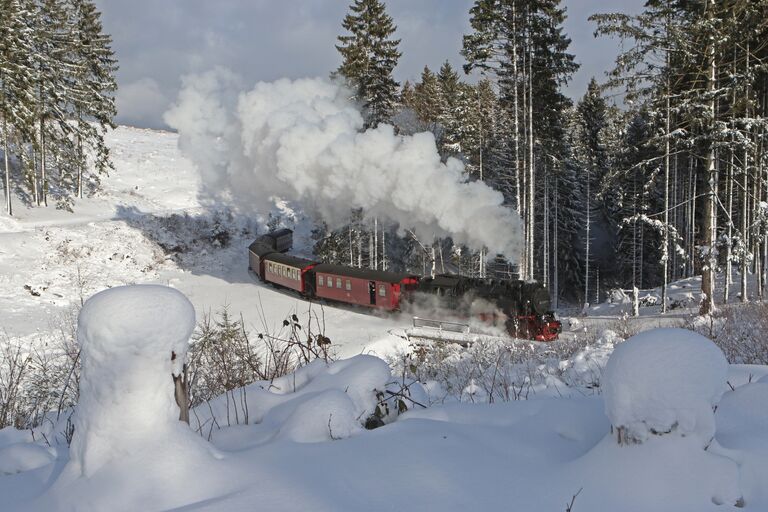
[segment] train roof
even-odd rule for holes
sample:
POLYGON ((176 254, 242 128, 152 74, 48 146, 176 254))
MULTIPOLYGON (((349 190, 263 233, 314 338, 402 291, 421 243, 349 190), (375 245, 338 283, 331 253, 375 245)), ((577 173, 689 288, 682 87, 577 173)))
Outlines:
POLYGON ((249 246, 249 251, 257 255, 261 258, 270 253, 275 251, 274 247, 271 246, 265 242, 260 237, 253 242, 249 246))
POLYGON ((267 233, 268 236, 275 237, 275 238, 287 235, 292 235, 293 231, 290 229, 286 228, 282 228, 277 230, 267 233))
POLYGON ((298 268, 304 268, 311 265, 313 265, 317 262, 308 259, 275 252, 273 252, 262 258, 266 261, 270 261, 298 268))
POLYGON ((416 274, 402 273, 376 270, 356 268, 333 264, 321 263, 316 266, 314 270, 317 272, 336 275, 390 283, 398 283, 407 278, 412 277, 416 277, 416 274))

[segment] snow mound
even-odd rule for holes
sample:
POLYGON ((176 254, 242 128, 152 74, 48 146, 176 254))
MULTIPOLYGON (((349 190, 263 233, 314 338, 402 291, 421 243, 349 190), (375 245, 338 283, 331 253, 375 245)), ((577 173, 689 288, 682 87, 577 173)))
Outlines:
POLYGON ((619 429, 620 441, 643 442, 652 434, 661 434, 676 431, 683 435, 696 435, 704 446, 709 443, 715 432, 713 406, 717 404, 726 386, 728 364, 722 352, 713 342, 701 335, 684 329, 664 328, 643 332, 616 346, 606 366, 603 378, 606 413, 614 427, 619 429))
POLYGON ((52 449, 48 449, 35 443, 16 443, 0 448, 0 475, 7 474, 12 474, 35 469, 45 466, 51 463, 56 459, 52 449))
MULTIPOLYGON (((275 440, 285 440, 301 443, 316 443, 350 437, 360 432, 367 419, 375 414, 386 423, 396 419, 400 410, 397 393, 401 392, 401 380, 393 377, 387 362, 372 355, 358 355, 350 358, 328 363, 322 360, 315 360, 291 374, 269 381, 257 382, 237 391, 223 395, 196 408, 190 418, 192 429, 207 434, 212 425, 231 426, 246 423, 253 426, 251 438, 256 445, 275 440)), ((419 383, 409 381, 407 390, 402 390, 404 405, 410 409, 426 402, 426 393, 419 383)), ((231 433, 219 432, 214 435, 214 443, 221 448, 227 448, 231 433)))
POLYGON ((75 433, 71 448, 71 460, 86 477, 109 461, 131 453, 149 443, 162 442, 170 436, 177 435, 179 410, 175 401, 172 375, 179 375, 186 353, 188 340, 195 326, 195 312, 189 300, 175 289, 154 285, 136 285, 113 288, 96 294, 85 303, 78 318, 78 340, 81 346, 82 368, 79 403, 75 416, 75 433))

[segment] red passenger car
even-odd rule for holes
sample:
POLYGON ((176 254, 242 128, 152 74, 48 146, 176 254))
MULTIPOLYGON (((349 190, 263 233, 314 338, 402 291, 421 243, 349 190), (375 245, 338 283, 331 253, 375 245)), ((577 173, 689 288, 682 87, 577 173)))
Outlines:
POLYGON ((316 264, 316 262, 302 258, 286 255, 281 253, 273 252, 263 257, 262 261, 264 276, 264 280, 281 286, 295 290, 304 295, 312 295, 314 285, 311 270, 316 264))
POLYGON ((370 307, 381 308, 387 310, 396 310, 400 308, 400 301, 403 293, 414 289, 418 284, 418 276, 409 274, 354 268, 338 265, 321 263, 314 267, 315 283, 315 295, 321 298, 370 307))

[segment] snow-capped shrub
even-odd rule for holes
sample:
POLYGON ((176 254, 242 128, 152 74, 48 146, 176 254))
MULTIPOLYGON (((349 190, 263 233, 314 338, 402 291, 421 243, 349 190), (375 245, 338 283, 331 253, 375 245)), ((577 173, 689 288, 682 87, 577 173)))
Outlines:
POLYGON ((188 340, 195 326, 195 314, 193 306, 183 294, 172 288, 153 285, 135 285, 112 288, 99 293, 87 300, 79 315, 78 324, 78 340, 81 346, 82 370, 80 382, 80 398, 74 420, 75 429, 70 452, 70 463, 81 475, 91 475, 103 465, 151 445, 168 443, 168 439, 180 435, 179 409, 174 396, 173 375, 180 375, 186 355, 188 340))
POLYGON ((724 353, 728 361, 735 364, 755 364, 768 365, 768 338, 765 334, 768 330, 768 303, 757 302, 753 303, 724 306, 715 314, 702 317, 698 316, 692 318, 689 324, 689 328, 710 338, 724 353))
POLYGON ((645 441, 653 434, 660 435, 673 432, 697 436, 704 447, 711 441, 715 431, 713 408, 719 400, 726 386, 728 364, 721 350, 710 340, 700 335, 684 329, 663 328, 643 332, 618 345, 613 352, 606 366, 602 382, 606 413, 617 432, 619 444, 645 441))
MULTIPOLYGON (((312 324, 318 317, 311 309, 303 323, 295 313, 284 319, 281 329, 271 332, 248 332, 241 317, 234 317, 225 304, 215 315, 204 314, 193 337, 189 357, 188 371, 191 401, 193 406, 229 393, 234 412, 238 412, 235 423, 247 422, 248 414, 242 407, 242 401, 231 395, 242 393, 243 387, 258 381, 270 381, 294 372, 298 368, 319 358, 328 363, 333 359, 331 340, 322 332, 313 331, 312 324)), ((231 425, 231 418, 226 422, 231 425)))
MULTIPOLYGON (((298 368, 294 372, 270 381, 258 381, 237 391, 235 395, 242 405, 238 414, 243 423, 255 425, 265 438, 288 439, 295 442, 319 442, 349 437, 377 420, 376 426, 392 421, 403 411, 418 405, 413 400, 422 399, 426 394, 418 383, 408 382, 407 391, 396 385, 400 381, 393 377, 386 362, 374 356, 360 355, 351 358, 330 362, 318 359, 298 368)), ((234 402, 227 393, 195 408, 191 417, 192 428, 205 436, 213 436, 219 428, 232 425, 234 402)))
POLYGON ((390 363, 396 374, 402 374, 423 383, 427 390, 430 404, 449 401, 488 402, 519 400, 537 394, 561 396, 568 393, 567 388, 578 388, 577 394, 599 393, 601 371, 614 346, 624 338, 612 331, 606 331, 598 338, 588 333, 561 339, 555 343, 549 343, 483 338, 466 347, 453 343, 420 342, 412 347, 408 355, 391 358, 390 363))

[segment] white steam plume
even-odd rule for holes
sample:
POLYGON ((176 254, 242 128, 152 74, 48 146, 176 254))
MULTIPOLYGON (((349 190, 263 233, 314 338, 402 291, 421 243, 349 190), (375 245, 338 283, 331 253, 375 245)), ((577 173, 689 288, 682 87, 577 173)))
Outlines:
POLYGON ((441 163, 432 133, 421 133, 411 136, 397 136, 389 124, 362 132, 363 120, 359 111, 348 99, 348 91, 324 79, 279 80, 271 83, 258 83, 250 92, 242 92, 238 78, 229 71, 218 69, 201 75, 186 77, 177 102, 165 115, 166 122, 179 131, 181 149, 196 164, 202 175, 203 197, 215 201, 233 202, 235 207, 244 212, 262 210, 269 207, 275 198, 300 202, 304 209, 315 213, 335 228, 348 221, 351 208, 363 208, 367 216, 386 218, 404 228, 414 227, 420 236, 451 236, 455 241, 479 250, 483 245, 516 261, 520 248, 520 220, 514 212, 502 205, 502 195, 480 182, 468 182, 463 173, 463 164, 455 158, 441 163))

